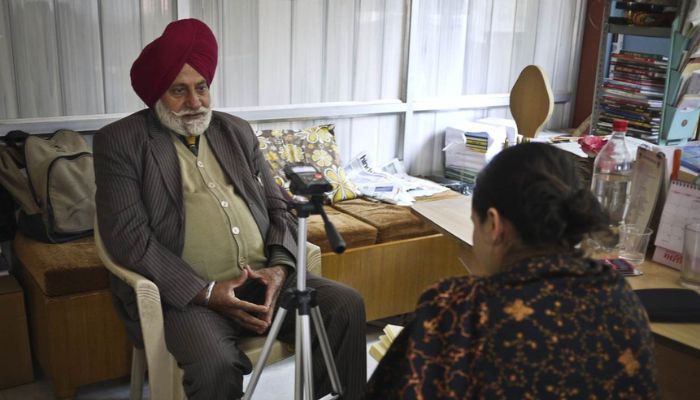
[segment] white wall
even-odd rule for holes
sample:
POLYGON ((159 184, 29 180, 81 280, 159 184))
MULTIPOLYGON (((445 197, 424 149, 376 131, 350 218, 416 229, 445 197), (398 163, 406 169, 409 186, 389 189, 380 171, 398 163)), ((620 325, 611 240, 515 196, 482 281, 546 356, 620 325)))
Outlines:
POLYGON ((0 2, 0 135, 16 127, 33 132, 48 132, 56 128, 93 129, 144 106, 129 87, 129 67, 143 46, 161 33, 171 19, 197 17, 210 25, 219 41, 219 66, 212 87, 214 107, 248 117, 257 127, 304 127, 319 122, 334 122, 344 160, 364 150, 377 164, 400 156, 415 174, 441 170, 442 132, 446 126, 483 116, 508 116, 506 95, 523 66, 536 62, 549 73, 554 93, 559 101, 549 127, 567 126, 570 118, 585 2, 579 0, 163 0, 8 0, 0 2))

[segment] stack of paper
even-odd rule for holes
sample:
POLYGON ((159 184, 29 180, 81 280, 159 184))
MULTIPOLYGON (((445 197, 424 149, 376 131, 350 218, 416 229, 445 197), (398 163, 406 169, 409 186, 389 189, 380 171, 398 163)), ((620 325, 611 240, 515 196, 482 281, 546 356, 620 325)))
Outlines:
POLYGON ((402 331, 403 327, 397 325, 387 324, 383 330, 385 334, 379 336, 379 341, 371 345, 369 350, 369 354, 378 362, 381 360, 395 339, 399 334, 402 331))
POLYGON ((502 126, 489 125, 471 122, 459 127, 447 127, 445 133, 445 146, 443 150, 445 154, 445 177, 469 183, 474 183, 479 172, 490 160, 496 154, 502 149, 506 136, 506 128, 502 126))
POLYGON ((415 201, 415 197, 429 196, 449 190, 439 184, 407 175, 400 160, 394 159, 378 169, 371 166, 366 153, 362 151, 345 166, 346 175, 359 189, 364 196, 370 197, 393 204, 402 205, 412 205, 415 201))
POLYGON ((489 125, 502 126, 505 128, 506 132, 507 140, 510 146, 516 144, 516 139, 518 132, 516 122, 512 119, 492 117, 487 117, 476 120, 476 122, 485 124, 489 125))

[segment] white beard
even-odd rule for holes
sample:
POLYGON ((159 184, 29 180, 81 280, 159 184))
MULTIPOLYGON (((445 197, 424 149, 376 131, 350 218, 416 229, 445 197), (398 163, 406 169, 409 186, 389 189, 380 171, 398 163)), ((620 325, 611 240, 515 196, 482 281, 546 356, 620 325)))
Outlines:
POLYGON ((185 109, 179 112, 174 112, 170 110, 159 99, 155 105, 155 110, 159 120, 166 127, 178 134, 184 136, 198 136, 205 132, 209 125, 211 120, 212 114, 211 108, 202 106, 196 110, 185 109), (201 117, 189 120, 182 117, 189 115, 200 114, 203 113, 201 117))

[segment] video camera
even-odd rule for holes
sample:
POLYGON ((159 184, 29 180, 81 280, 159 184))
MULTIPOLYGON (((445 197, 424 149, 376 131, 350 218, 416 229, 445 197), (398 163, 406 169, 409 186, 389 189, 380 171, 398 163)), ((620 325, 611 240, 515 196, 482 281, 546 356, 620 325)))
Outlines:
POLYGON ((313 196, 319 196, 332 190, 332 186, 318 170, 314 166, 307 164, 289 164, 284 167, 283 171, 290 181, 290 189, 292 193, 296 195, 313 196))

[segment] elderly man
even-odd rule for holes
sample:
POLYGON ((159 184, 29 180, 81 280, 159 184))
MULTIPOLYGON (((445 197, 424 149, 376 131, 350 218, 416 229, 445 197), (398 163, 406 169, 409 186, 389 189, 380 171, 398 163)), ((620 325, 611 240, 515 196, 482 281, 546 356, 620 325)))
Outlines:
MULTIPOLYGON (((252 370, 251 362, 237 347, 238 337, 266 332, 270 325, 280 291, 294 286, 296 266, 296 225, 258 147, 257 139, 248 123, 236 117, 211 110, 209 89, 217 63, 217 43, 210 29, 198 20, 188 19, 170 23, 161 36, 145 47, 131 68, 132 87, 149 107, 103 128, 94 138, 94 155, 97 186, 96 200, 99 228, 109 253, 119 262, 153 280, 159 288, 164 306, 165 336, 168 348, 184 371, 184 388, 190 399, 228 399, 242 396, 242 376, 252 370)), ((366 377, 364 303, 357 292, 340 284, 314 276, 308 276, 308 287, 314 288, 347 400, 361 397, 366 377)), ((113 276, 112 285, 116 303, 134 342, 141 343, 141 337, 133 291, 113 276)), ((313 348, 315 392, 320 395, 330 392, 330 384, 320 350, 316 343, 313 348)), ((278 338, 292 342, 294 338, 294 313, 288 313, 278 338)))

